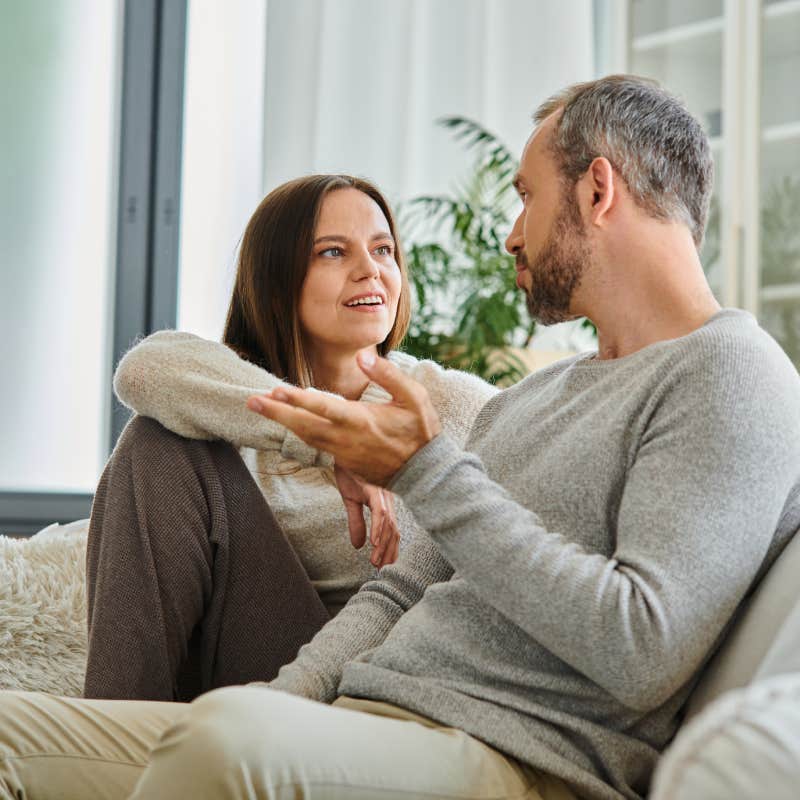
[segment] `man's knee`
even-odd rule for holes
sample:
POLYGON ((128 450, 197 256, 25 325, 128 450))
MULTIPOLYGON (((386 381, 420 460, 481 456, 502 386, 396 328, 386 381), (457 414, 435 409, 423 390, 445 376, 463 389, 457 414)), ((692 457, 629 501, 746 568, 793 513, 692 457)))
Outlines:
POLYGON ((152 753, 150 765, 137 789, 136 798, 144 798, 150 790, 160 790, 174 780, 187 791, 187 775, 193 787, 205 787, 203 796, 238 797, 237 788, 242 780, 254 786, 274 786, 278 775, 287 778, 287 756, 298 743, 299 738, 292 735, 289 707, 295 698, 271 690, 254 687, 235 686, 218 689, 201 696, 191 703, 187 714, 176 724, 167 729, 152 753))
POLYGON ((18 770, 19 758, 31 752, 36 752, 45 749, 43 743, 37 737, 42 728, 42 721, 39 717, 36 706, 32 701, 36 695, 30 692, 3 690, 0 694, 0 800, 16 800, 27 797, 18 770))

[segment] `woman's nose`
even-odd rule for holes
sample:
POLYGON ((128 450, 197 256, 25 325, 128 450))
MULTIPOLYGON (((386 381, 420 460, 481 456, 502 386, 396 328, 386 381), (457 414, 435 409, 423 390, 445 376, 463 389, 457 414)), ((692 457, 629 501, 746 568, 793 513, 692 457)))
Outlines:
POLYGON ((368 252, 363 252, 358 256, 356 265, 354 270, 359 278, 372 277, 376 277, 380 274, 378 264, 373 258, 371 253, 367 251, 368 252))

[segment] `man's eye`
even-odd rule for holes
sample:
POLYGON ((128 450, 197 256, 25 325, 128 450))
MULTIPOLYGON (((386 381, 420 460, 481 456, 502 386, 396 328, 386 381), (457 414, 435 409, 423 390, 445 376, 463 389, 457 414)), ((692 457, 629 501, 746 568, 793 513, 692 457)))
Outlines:
POLYGON ((342 249, 338 247, 332 247, 324 250, 320 252, 320 256, 330 257, 331 258, 340 257, 343 253, 342 249))

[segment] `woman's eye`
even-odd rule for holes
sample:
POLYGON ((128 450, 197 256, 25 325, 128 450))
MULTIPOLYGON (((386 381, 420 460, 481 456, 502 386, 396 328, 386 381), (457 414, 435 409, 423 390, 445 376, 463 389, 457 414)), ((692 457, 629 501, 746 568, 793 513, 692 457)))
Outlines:
POLYGON ((382 245, 375 249, 378 255, 387 256, 392 256, 392 249, 391 245, 382 245))
POLYGON ((334 258, 343 255, 342 249, 338 247, 332 247, 324 250, 320 252, 321 257, 322 256, 334 258))

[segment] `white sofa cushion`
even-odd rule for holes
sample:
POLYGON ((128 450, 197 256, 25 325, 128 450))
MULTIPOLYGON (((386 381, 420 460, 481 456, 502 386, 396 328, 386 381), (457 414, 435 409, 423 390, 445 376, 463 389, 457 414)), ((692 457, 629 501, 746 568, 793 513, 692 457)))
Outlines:
POLYGON ((750 800, 764 798, 771 800, 796 800, 800 794, 800 672, 767 678, 746 688, 732 691, 717 699, 682 729, 659 763, 652 785, 650 800, 750 800))
POLYGON ((693 692, 687 708, 686 719, 690 719, 716 698, 728 690, 748 685, 754 678, 778 634, 798 600, 798 576, 800 572, 800 535, 795 535, 772 565, 753 595, 743 608, 718 651, 705 670, 702 678, 693 692))
POLYGON ((800 673, 800 587, 797 591, 798 600, 783 625, 775 640, 770 647, 755 676, 755 681, 778 674, 793 672, 800 673))
POLYGON ((85 563, 88 520, 82 520, 63 526, 54 523, 27 540, 0 536, 0 689, 35 690, 61 695, 78 696, 82 695, 87 653, 87 622, 85 580, 85 563))

